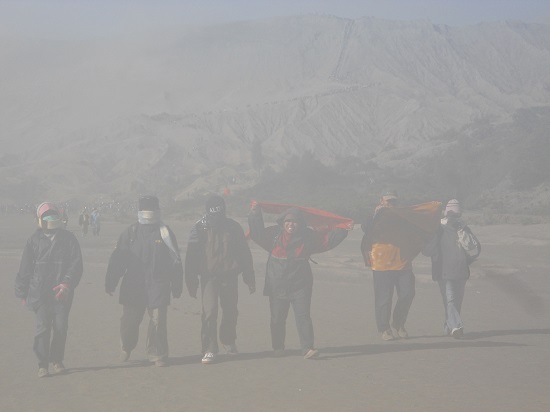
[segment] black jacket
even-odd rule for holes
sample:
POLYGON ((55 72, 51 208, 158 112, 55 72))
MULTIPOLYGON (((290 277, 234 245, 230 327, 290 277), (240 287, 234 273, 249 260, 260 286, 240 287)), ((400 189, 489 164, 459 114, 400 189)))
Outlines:
POLYGON ((83 272, 82 256, 80 246, 74 234, 63 229, 57 229, 53 239, 45 235, 42 229, 38 229, 28 240, 25 246, 15 284, 15 293, 16 297, 27 300, 27 305, 34 310, 43 304, 53 302, 55 294, 53 288, 62 283, 69 285, 70 298, 72 301, 72 293, 79 283, 83 272))
POLYGON ((248 218, 251 238, 260 246, 270 253, 266 266, 266 277, 263 295, 285 299, 292 298, 294 293, 305 288, 312 288, 313 282, 313 277, 309 261, 312 254, 327 251, 337 246, 347 237, 348 233, 346 229, 323 230, 315 231, 306 226, 305 220, 301 219, 299 226, 301 228, 297 233, 293 234, 292 238, 288 244, 283 245, 281 238, 283 230, 283 215, 278 220, 278 225, 265 228, 262 213, 260 211, 250 213, 248 218))
MULTIPOLYGON (((124 305, 134 305, 155 308, 170 305, 170 291, 174 298, 179 298, 182 292, 183 284, 183 271, 181 259, 174 259, 170 254, 168 247, 162 239, 159 224, 143 224, 135 223, 123 232, 120 236, 115 249, 110 258, 105 281, 106 292, 111 293, 115 290, 121 277, 119 302, 124 305)), ((177 250, 177 242, 173 232, 169 229, 170 239, 177 250)))
POLYGON ((199 282, 199 276, 206 278, 217 277, 221 279, 228 276, 235 277, 242 273, 244 283, 251 287, 255 287, 255 277, 251 252, 242 228, 239 223, 229 218, 225 217, 215 224, 210 223, 206 216, 194 225, 191 231, 186 253, 185 268, 185 274, 186 284, 190 295, 195 297, 199 282))
POLYGON ((469 265, 479 254, 480 250, 480 244, 478 240, 474 235, 469 227, 463 224, 458 227, 453 226, 449 224, 441 224, 437 234, 429 241, 421 252, 425 255, 431 257, 432 265, 432 278, 435 282, 440 279, 447 280, 464 280, 470 278, 470 272, 469 265), (477 245, 476 252, 477 253, 474 257, 470 257, 459 241, 459 237, 468 237, 474 245, 477 245))

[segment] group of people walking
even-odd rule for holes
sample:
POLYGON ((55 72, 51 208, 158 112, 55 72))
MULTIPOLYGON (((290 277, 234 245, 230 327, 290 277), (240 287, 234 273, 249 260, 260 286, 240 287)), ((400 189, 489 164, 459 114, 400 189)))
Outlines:
MULTIPOLYGON (((160 367, 168 365, 167 310, 171 299, 182 296, 184 282, 190 296, 195 298, 200 288, 202 306, 201 323, 202 364, 216 362, 220 342, 228 355, 237 355, 238 279, 240 274, 251 295, 257 290, 251 250, 241 224, 226 216, 225 200, 220 196, 211 196, 206 203, 204 216, 193 225, 188 241, 185 258, 181 258, 176 236, 161 218, 159 199, 154 196, 143 196, 138 199, 138 218, 120 236, 109 260, 105 280, 105 291, 111 296, 119 286, 119 301, 122 306, 122 316, 120 320, 121 361, 128 361, 138 342, 139 326, 147 312, 149 319, 146 342, 146 353, 151 363, 160 367), (223 315, 218 326, 219 306, 223 315)), ((409 337, 404 325, 415 291, 412 259, 421 251, 432 258, 434 279, 439 282, 445 308, 444 332, 458 339, 462 334, 463 326, 460 314, 465 282, 469 275, 468 265, 479 255, 479 242, 460 218, 460 204, 455 199, 447 204, 443 220, 420 237, 413 253, 380 229, 383 211, 396 207, 398 198, 395 191, 385 191, 372 219, 361 226, 365 234, 361 245, 366 264, 372 268, 375 297, 375 314, 377 326, 384 340, 409 337), (390 321, 394 288, 397 292, 397 301, 390 321)), ((261 207, 253 201, 248 215, 249 237, 268 253, 263 293, 269 298, 271 339, 274 356, 284 355, 287 317, 292 305, 302 353, 305 359, 316 359, 320 353, 315 346, 311 310, 313 278, 310 262, 310 255, 330 250, 340 244, 348 235, 347 229, 329 227, 314 230, 308 226, 304 212, 299 208, 289 208, 270 226, 265 226, 261 207)), ((55 374, 65 372, 63 361, 69 314, 74 293, 83 272, 82 255, 78 241, 72 233, 64 229, 59 211, 54 204, 46 202, 37 208, 38 230, 27 240, 15 284, 16 295, 36 314, 36 330, 33 348, 39 362, 38 377, 48 376, 50 363, 55 374)))

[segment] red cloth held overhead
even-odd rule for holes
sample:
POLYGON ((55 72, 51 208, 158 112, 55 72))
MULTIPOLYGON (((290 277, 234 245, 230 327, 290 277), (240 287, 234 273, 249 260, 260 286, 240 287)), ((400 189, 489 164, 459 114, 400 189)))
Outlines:
POLYGON ((296 208, 302 211, 307 224, 315 230, 338 228, 349 230, 353 230, 354 223, 352 219, 343 217, 335 214, 318 209, 287 204, 268 202, 257 202, 258 205, 264 213, 273 214, 281 214, 291 208, 296 208))

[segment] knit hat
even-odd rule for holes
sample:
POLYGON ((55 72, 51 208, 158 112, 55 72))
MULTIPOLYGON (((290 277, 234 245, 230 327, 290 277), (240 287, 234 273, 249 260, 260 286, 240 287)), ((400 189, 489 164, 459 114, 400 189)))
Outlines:
POLYGON ((141 196, 138 200, 138 210, 141 211, 155 211, 160 210, 159 201, 159 200, 156 196, 150 195, 143 195, 145 196, 141 196))
POLYGON ((459 201, 455 199, 450 199, 447 203, 444 214, 446 217, 450 211, 451 212, 457 215, 461 215, 462 211, 461 209, 460 202, 459 201))
POLYGON ((209 215, 216 215, 220 214, 225 216, 226 210, 225 200, 221 196, 213 195, 207 199, 205 206, 206 214, 209 215))

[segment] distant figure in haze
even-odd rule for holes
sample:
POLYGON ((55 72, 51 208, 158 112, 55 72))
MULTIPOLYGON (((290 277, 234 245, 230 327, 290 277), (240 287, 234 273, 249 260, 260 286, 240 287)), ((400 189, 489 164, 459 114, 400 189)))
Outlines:
POLYGON ((36 329, 33 348, 38 360, 38 377, 44 377, 49 375, 49 363, 53 364, 54 373, 59 374, 65 371, 63 363, 68 326, 68 319, 74 295, 74 290, 79 283, 83 272, 83 266, 81 250, 77 239, 72 233, 62 228, 63 224, 61 215, 57 207, 53 203, 45 202, 37 207, 38 230, 29 238, 24 249, 19 270, 15 283, 15 295, 35 313, 36 319, 36 329))
POLYGON ((206 214, 192 228, 187 248, 185 267, 185 275, 186 283, 190 296, 196 297, 200 279, 202 303, 202 316, 201 339, 203 356, 202 360, 203 364, 213 363, 219 350, 217 329, 218 307, 218 301, 222 311, 222 317, 219 329, 219 338, 227 353, 233 355, 239 354, 235 343, 237 336, 236 331, 238 312, 237 306, 238 300, 238 275, 242 273, 243 280, 248 287, 251 294, 255 292, 255 277, 251 252, 240 224, 226 216, 226 207, 224 199, 219 196, 213 196, 206 200, 206 214))
POLYGON ((150 361, 159 367, 168 366, 167 309, 170 303, 170 292, 175 299, 181 296, 183 285, 183 270, 175 235, 161 220, 159 202, 156 196, 141 196, 138 201, 138 222, 131 225, 121 234, 109 261, 105 282, 106 293, 112 295, 122 277, 119 301, 123 306, 123 313, 120 321, 121 347, 120 361, 127 362, 138 341, 139 327, 147 310, 149 317, 149 324, 146 343, 146 351, 150 361))
POLYGON ((271 317, 270 323, 272 344, 275 356, 284 355, 286 330, 286 321, 290 307, 292 304, 303 356, 307 359, 317 358, 320 354, 314 345, 314 332, 310 313, 313 282, 313 276, 309 261, 312 254, 327 251, 337 246, 347 237, 347 230, 338 228, 315 231, 308 227, 301 210, 294 208, 288 209, 277 220, 277 225, 265 227, 262 212, 255 200, 251 205, 248 218, 251 238, 269 253, 267 263, 264 293, 269 298, 271 317))
POLYGON ((369 244, 366 249, 368 254, 369 265, 372 269, 375 304, 375 316, 378 330, 383 340, 387 341, 395 339, 391 326, 395 329, 397 336, 401 338, 408 338, 408 333, 405 328, 405 324, 415 293, 415 278, 412 268, 412 259, 403 256, 398 245, 379 240, 385 236, 379 233, 373 233, 373 225, 378 216, 379 212, 385 208, 391 208, 398 205, 398 196, 396 191, 391 188, 382 192, 379 205, 377 206, 372 220, 362 225, 362 229, 365 234, 364 240, 370 238, 369 244), (390 320, 392 312, 392 299, 395 288, 397 292, 397 299, 393 312, 393 321, 390 327, 390 320))
POLYGON ((100 231, 101 227, 101 222, 99 210, 96 208, 94 208, 90 216, 90 224, 92 228, 92 232, 94 236, 99 236, 100 231))
POLYGON ((81 226, 81 232, 83 237, 87 236, 90 220, 90 218, 86 208, 84 208, 81 213, 79 217, 79 226, 81 226))
POLYGON ((460 315, 465 289, 466 282, 470 275, 469 265, 478 257, 481 251, 481 245, 470 229, 461 219, 462 212, 459 200, 453 199, 447 203, 439 231, 425 247, 422 253, 432 259, 432 279, 438 282, 445 309, 444 333, 458 339, 463 336, 463 322, 460 315))
POLYGON ((67 210, 66 208, 62 208, 61 210, 60 208, 60 213, 62 217, 63 228, 66 229, 66 226, 67 228, 69 218, 68 217, 67 210))

